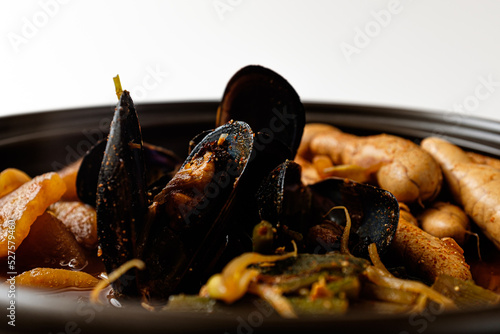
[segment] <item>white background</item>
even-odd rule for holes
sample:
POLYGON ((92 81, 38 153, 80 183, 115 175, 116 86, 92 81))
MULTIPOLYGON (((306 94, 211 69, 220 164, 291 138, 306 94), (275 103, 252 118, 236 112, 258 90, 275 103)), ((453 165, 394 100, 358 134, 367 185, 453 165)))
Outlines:
POLYGON ((500 120, 500 1, 425 1, 421 0, 341 1, 200 0, 194 1, 119 1, 43 0, 31 1, 3 0, 0 5, 0 115, 87 106, 116 104, 112 77, 119 73, 124 88, 132 91, 135 102, 219 99, 230 76, 246 64, 261 64, 282 74, 296 89, 303 101, 342 102, 406 107, 444 113, 442 117, 479 117, 500 120))

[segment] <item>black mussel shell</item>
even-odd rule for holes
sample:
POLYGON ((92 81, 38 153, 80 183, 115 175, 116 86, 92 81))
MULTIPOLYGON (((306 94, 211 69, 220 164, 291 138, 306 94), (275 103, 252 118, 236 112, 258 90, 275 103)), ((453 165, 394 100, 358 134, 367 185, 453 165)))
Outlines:
POLYGON ((189 141, 188 148, 188 154, 190 154, 197 145, 209 134, 214 130, 212 129, 210 130, 206 130, 196 135, 189 141))
POLYGON ((307 230, 311 201, 311 194, 309 188, 304 185, 301 180, 301 166, 291 160, 286 160, 272 171, 263 181, 257 193, 258 208, 260 219, 268 221, 277 230, 275 247, 291 246, 290 239, 292 239, 300 246, 302 242, 302 233, 307 230))
POLYGON ((247 165, 253 149, 253 133, 248 125, 242 122, 231 122, 214 130, 198 143, 174 177, 160 193, 156 195, 153 203, 149 208, 147 228, 138 245, 139 254, 146 264, 146 270, 140 273, 141 290, 151 298, 151 302, 163 302, 174 292, 195 292, 206 279, 205 275, 216 262, 225 247, 229 208, 231 207, 237 184, 247 165), (200 170, 213 170, 207 173, 199 173, 200 170))
POLYGON ((97 189, 99 172, 107 144, 107 139, 102 139, 93 146, 83 157, 77 175, 76 183, 77 195, 81 201, 95 208, 96 202, 97 189))
MULTIPOLYGON (((164 187, 176 172, 182 163, 182 161, 174 152, 159 146, 143 143, 143 150, 146 169, 146 182, 148 186, 148 193, 154 194, 164 187)), ((77 176, 76 184, 78 197, 83 202, 94 207, 96 204, 96 197, 99 171, 100 169, 107 143, 107 139, 104 139, 95 144, 83 157, 77 176)))
POLYGON ((341 178, 329 178, 309 186, 312 192, 312 204, 311 209, 316 215, 315 219, 320 227, 317 243, 310 245, 312 249, 318 250, 317 245, 324 247, 323 251, 334 251, 338 245, 331 244, 324 240, 319 235, 323 236, 327 239, 331 238, 334 231, 341 232, 346 222, 345 210, 330 210, 336 206, 343 206, 347 208, 350 216, 352 225, 350 233, 349 246, 351 253, 358 256, 367 257, 369 244, 375 243, 380 254, 384 253, 390 244, 396 231, 399 219, 399 205, 394 196, 389 192, 377 187, 341 178))
MULTIPOLYGON (((97 180, 96 212, 97 216, 98 244, 102 252, 101 258, 109 274, 125 262, 137 257, 135 250, 135 243, 136 235, 140 234, 147 208, 146 185, 146 171, 140 126, 134 104, 128 92, 124 91, 116 108, 97 180)), ((138 292, 135 277, 130 271, 113 283, 113 289, 117 295, 138 296, 138 292)))
POLYGON ((216 125, 220 126, 232 119, 247 122, 255 133, 265 133, 273 140, 279 140, 289 148, 292 154, 289 158, 293 159, 300 143, 305 123, 305 111, 298 95, 294 89, 282 76, 267 68, 256 65, 250 65, 241 69, 231 78, 226 87, 217 115, 216 125))

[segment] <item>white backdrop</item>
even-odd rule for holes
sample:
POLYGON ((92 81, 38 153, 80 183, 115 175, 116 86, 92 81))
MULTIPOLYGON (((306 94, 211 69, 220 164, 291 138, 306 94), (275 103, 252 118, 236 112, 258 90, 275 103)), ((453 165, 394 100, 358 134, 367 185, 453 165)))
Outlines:
POLYGON ((250 64, 260 64, 273 69, 289 80, 304 101, 341 102, 395 106, 442 112, 444 117, 463 117, 476 116, 500 120, 500 1, 480 1, 385 0, 375 1, 347 0, 341 1, 239 0, 147 1, 40 0, 34 1, 3 0, 0 4, 0 115, 87 106, 116 104, 112 77, 119 73, 124 88, 131 91, 136 102, 219 99, 230 76, 241 67, 250 64))

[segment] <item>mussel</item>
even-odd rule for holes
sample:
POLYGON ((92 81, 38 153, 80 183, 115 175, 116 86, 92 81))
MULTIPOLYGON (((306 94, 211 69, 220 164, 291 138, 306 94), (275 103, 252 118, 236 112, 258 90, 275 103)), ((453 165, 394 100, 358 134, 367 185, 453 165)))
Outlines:
MULTIPOLYGON (((289 149, 289 159, 293 159, 301 140, 305 123, 305 111, 298 95, 293 87, 279 74, 267 68, 256 65, 250 65, 241 69, 232 76, 227 85, 217 112, 216 125, 222 125, 232 119, 243 121, 249 124, 258 137, 262 136, 261 141, 257 137, 256 144, 263 146, 273 141, 278 141, 289 149)), ((264 147, 256 147, 263 152, 264 147)))
POLYGON ((384 253, 387 249, 395 233, 399 219, 399 206, 397 201, 391 193, 376 187, 341 178, 329 178, 308 186, 302 185, 299 164, 288 161, 275 168, 261 186, 258 192, 259 210, 261 219, 269 221, 276 230, 275 247, 284 246, 292 239, 307 251, 315 253, 323 253, 340 249, 340 240, 346 224, 346 215, 344 210, 331 210, 335 207, 346 207, 350 216, 352 225, 349 241, 350 251, 355 255, 364 257, 368 255, 367 249, 369 244, 375 243, 379 252, 384 253))
MULTIPOLYGON (((312 209, 317 215, 330 224, 345 226, 346 216, 344 210, 329 210, 335 206, 342 206, 346 207, 351 219, 352 226, 349 241, 349 248, 352 254, 363 257, 368 258, 368 247, 371 243, 375 243, 380 254, 385 254, 395 234, 399 219, 399 205, 394 195, 387 191, 375 186, 360 183, 347 179, 330 177, 309 186, 313 194, 312 209)), ((325 251, 330 251, 329 244, 322 243, 321 247, 326 247, 325 251)), ((316 238, 316 242, 325 240, 316 238)))
MULTIPOLYGON (((146 189, 146 169, 141 131, 135 107, 128 91, 124 91, 116 108, 107 141, 105 150, 98 174, 96 201, 96 207, 98 238, 98 245, 102 254, 101 258, 108 273, 113 271, 126 262, 135 258, 140 258, 137 252, 137 245, 144 230, 144 222, 148 207, 146 189)), ((130 271, 112 284, 116 295, 138 295, 137 282, 134 273, 130 271)))
POLYGON ((285 78, 270 69, 256 65, 249 65, 236 72, 229 81, 226 87, 219 107, 217 112, 216 125, 220 125, 232 119, 243 121, 249 124, 255 134, 254 148, 247 172, 242 176, 241 192, 251 195, 239 197, 234 205, 234 209, 243 227, 230 234, 242 243, 248 242, 247 248, 251 247, 251 236, 254 225, 259 220, 257 203, 255 194, 261 181, 275 168, 284 161, 294 158, 301 140, 305 123, 305 109, 296 91, 285 78), (247 213, 242 218, 239 212, 247 213))
POLYGON ((162 175, 170 171, 171 157, 159 148, 144 146, 137 114, 129 93, 124 91, 117 106, 104 152, 100 153, 104 143, 86 158, 93 162, 97 157, 102 156, 97 177, 97 183, 93 183, 92 169, 86 161, 80 169, 79 179, 84 180, 79 183, 79 193, 89 201, 87 187, 97 184, 96 205, 99 245, 107 272, 112 272, 124 263, 135 258, 143 260, 147 266, 144 272, 129 271, 112 285, 116 296, 141 296, 147 298, 149 302, 164 301, 182 285, 186 286, 202 272, 207 271, 217 254, 225 244, 225 215, 234 195, 237 182, 244 170, 252 153, 254 136, 249 126, 242 122, 230 122, 212 131, 201 140, 192 151, 174 176, 160 189, 158 185, 165 181, 162 175), (164 171, 155 164, 160 160, 164 160, 168 168, 164 171))
POLYGON ((156 195, 148 209, 147 225, 139 245, 139 257, 145 261, 147 269, 139 274, 142 282, 147 282, 141 289, 149 295, 165 299, 173 292, 194 292, 206 278, 226 244, 227 225, 230 221, 227 216, 236 192, 238 182, 248 163, 253 147, 253 132, 246 123, 234 121, 219 127, 209 134, 195 147, 179 170, 165 188, 156 195))
POLYGON ((310 189, 301 183, 301 167, 296 163, 290 160, 286 160, 269 173, 269 174, 263 181, 258 189, 256 196, 257 200, 257 207, 260 219, 269 222, 277 232, 273 234, 276 239, 272 251, 278 247, 287 246, 291 246, 290 240, 294 240, 301 250, 304 250, 304 245, 303 232, 307 231, 310 222, 311 204, 312 195, 310 189))

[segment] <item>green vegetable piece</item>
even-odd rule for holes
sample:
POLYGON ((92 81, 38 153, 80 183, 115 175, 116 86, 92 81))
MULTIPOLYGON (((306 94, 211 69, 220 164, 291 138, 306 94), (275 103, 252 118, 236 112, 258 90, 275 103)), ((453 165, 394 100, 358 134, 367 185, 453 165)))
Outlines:
POLYGON ((362 295, 365 299, 369 299, 407 305, 413 305, 416 301, 418 294, 414 292, 406 291, 399 289, 377 285, 368 281, 363 284, 362 295))
POLYGON ((367 260, 344 254, 336 253, 329 253, 327 254, 299 254, 299 256, 295 258, 291 258, 281 261, 277 261, 274 266, 262 267, 260 269, 263 275, 267 275, 276 276, 280 275, 289 276, 303 276, 322 271, 326 271, 330 275, 342 277, 351 276, 359 276, 366 268, 370 264, 367 260))
POLYGON ((350 276, 343 279, 329 283, 327 285, 327 289, 332 292, 336 296, 337 296, 349 299, 354 299, 358 298, 361 287, 360 280, 356 277, 350 276))
POLYGON ((252 240, 253 242, 253 251, 258 253, 265 254, 273 254, 274 252, 273 246, 274 234, 272 225, 267 221, 263 220, 256 225, 253 230, 252 240))
POLYGON ((259 276, 259 282, 276 286, 284 293, 288 294, 296 292, 302 288, 308 288, 322 277, 329 281, 327 288, 332 290, 333 294, 339 294, 343 291, 346 296, 357 296, 360 284, 357 278, 369 264, 366 260, 338 253, 332 253, 328 254, 299 254, 297 258, 291 258, 284 260, 275 262, 273 266, 263 266, 258 269, 262 272, 259 276))
POLYGON ((446 275, 440 275, 436 280, 432 287, 434 289, 454 301, 458 308, 463 309, 469 309, 500 304, 500 295, 476 285, 473 281, 465 281, 446 275))

